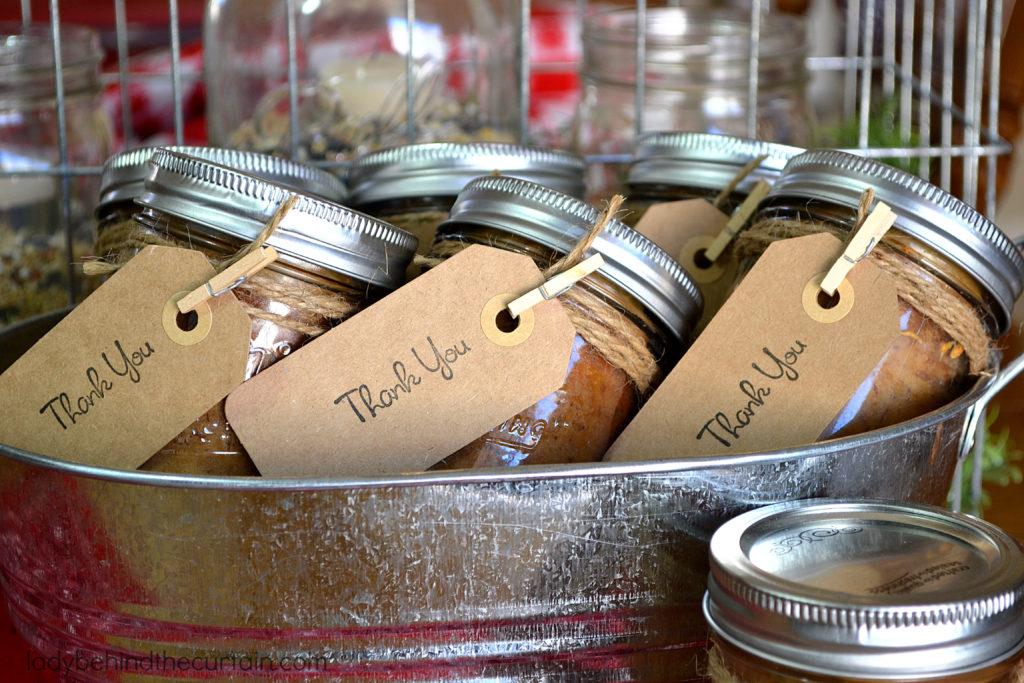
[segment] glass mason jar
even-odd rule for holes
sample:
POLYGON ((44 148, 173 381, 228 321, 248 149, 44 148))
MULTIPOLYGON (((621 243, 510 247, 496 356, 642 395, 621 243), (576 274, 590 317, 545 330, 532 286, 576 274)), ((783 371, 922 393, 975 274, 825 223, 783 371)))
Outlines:
POLYGON ((710 580, 703 606, 715 648, 711 652, 710 670, 712 683, 861 683, 896 680, 909 683, 1016 683, 1024 672, 1024 604, 1024 547, 1004 531, 979 519, 920 504, 873 501, 806 500, 772 505, 739 515, 721 526, 710 539, 710 580))
MULTIPOLYGON (((594 241, 592 251, 603 255, 606 264, 559 297, 577 330, 566 380, 562 387, 435 465, 439 469, 598 461, 681 354, 702 308, 701 296, 688 274, 669 255, 627 225, 612 219, 594 241)), ((591 231, 601 213, 581 200, 518 178, 488 176, 475 179, 461 192, 452 210, 450 219, 439 226, 435 247, 447 243, 484 244, 529 255, 544 269, 568 253, 591 231)))
POLYGON ((899 297, 900 335, 821 438, 853 434, 887 426, 916 417, 947 404, 968 389, 974 375, 989 369, 990 343, 1007 332, 1014 303, 1024 288, 1024 258, 1005 234, 977 211, 926 181, 884 163, 833 150, 814 150, 795 156, 788 162, 748 226, 732 245, 741 264, 740 279, 772 240, 828 230, 846 241, 856 225, 861 193, 871 187, 877 200, 888 205, 896 215, 895 223, 868 257, 895 278, 899 297))
POLYGON ((728 215, 740 205, 758 181, 773 183, 789 159, 805 150, 799 147, 716 134, 666 131, 647 133, 637 137, 626 177, 626 200, 622 209, 629 211, 626 221, 634 225, 652 204, 696 198, 707 199, 728 215), (729 193, 719 199, 719 195, 729 186, 747 164, 766 154, 765 159, 738 182, 729 193))
POLYGON ((582 157, 560 150, 500 143, 422 143, 371 152, 354 159, 349 169, 349 182, 352 189, 351 205, 359 210, 387 221, 414 234, 419 240, 418 253, 425 254, 430 250, 437 226, 446 219, 458 195, 472 179, 488 174, 505 175, 529 180, 577 198, 583 198, 586 163, 582 157))
MULTIPOLYGON (((158 147, 144 147, 123 152, 108 159, 103 167, 100 184, 99 200, 96 209, 96 238, 95 253, 102 257, 107 256, 109 243, 120 239, 119 232, 133 227, 132 218, 139 208, 135 201, 144 191, 145 181, 151 170, 149 160, 158 147)), ((348 197, 346 186, 340 178, 330 172, 275 156, 223 148, 191 146, 169 146, 164 149, 199 158, 259 177, 299 192, 337 203, 343 203, 348 197)))
MULTIPOLYGON (((668 7, 647 9, 644 61, 640 69, 644 85, 639 131, 664 130, 750 135, 747 122, 751 35, 750 12, 708 9, 700 7, 668 7)), ((630 153, 637 127, 637 12, 633 9, 615 9, 589 14, 583 24, 582 95, 574 120, 572 149, 583 155, 622 155, 630 153)), ((809 79, 805 63, 807 48, 803 18, 773 13, 762 16, 757 65, 758 69, 756 139, 807 147, 814 138, 814 115, 805 92, 809 79)), ((623 163, 593 163, 587 187, 594 197, 605 197, 622 186, 623 163)))
MULTIPOLYGON (((514 0, 420 0, 410 5, 414 10, 410 31, 406 0, 315 0, 294 3, 298 110, 298 160, 344 161, 364 151, 411 142, 448 141, 512 141, 519 128, 518 93, 508 85, 516 80, 516 17, 514 0)), ((288 20, 285 0, 214 0, 208 4, 203 31, 208 128, 211 144, 263 152, 292 153, 289 123, 288 20)))
MULTIPOLYGON (((53 171, 61 165, 61 139, 51 26, 42 24, 0 23, 0 242, 0 326, 26 317, 63 307, 82 298, 88 285, 71 265, 91 253, 93 240, 91 214, 97 193, 98 178, 85 174, 63 179, 53 171), (65 208, 70 219, 65 227, 65 208)), ((67 165, 98 168, 112 152, 112 127, 102 108, 99 70, 102 54, 97 33, 87 28, 61 24, 60 49, 67 165)))
MULTIPOLYGON (((336 204, 299 193, 299 199, 267 243, 279 251, 279 259, 233 290, 253 319, 246 378, 252 377, 298 347, 402 284, 402 274, 415 250, 415 238, 402 230, 336 204)), ((227 258, 255 239, 280 204, 294 192, 278 184, 198 158, 167 150, 156 150, 151 159, 152 170, 137 201, 141 208, 135 217, 139 231, 125 245, 146 241, 198 249, 214 260, 227 258)), ((196 474, 252 475, 259 474, 226 419, 222 400, 147 461, 141 469, 196 474)), ((125 259, 131 256, 132 248, 120 250, 125 259)))

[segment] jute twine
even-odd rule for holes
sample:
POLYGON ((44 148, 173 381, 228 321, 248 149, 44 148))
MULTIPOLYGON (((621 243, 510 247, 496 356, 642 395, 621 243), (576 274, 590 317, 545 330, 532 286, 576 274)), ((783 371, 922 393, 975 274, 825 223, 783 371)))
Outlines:
POLYGON ((713 645, 708 652, 708 656, 706 676, 710 679, 712 683, 744 683, 733 674, 726 665, 724 656, 717 645, 713 645))
MULTIPOLYGON (((647 338, 643 331, 612 305, 581 287, 572 287, 558 297, 579 335, 592 346, 613 366, 623 371, 642 395, 648 391, 660 373, 656 358, 647 346, 647 338)), ((615 195, 598 220, 585 237, 565 256, 547 266, 543 273, 545 280, 569 269, 581 262, 599 234, 618 211, 624 199, 621 195, 615 195)), ((430 254, 420 260, 424 267, 435 267, 470 244, 455 240, 441 240, 433 245, 430 254)))
MULTIPOLYGON (((328 330, 335 323, 345 319, 357 311, 359 303, 341 293, 293 278, 286 278, 279 273, 263 270, 250 277, 234 290, 244 295, 239 300, 251 318, 268 321, 280 327, 290 329, 309 336, 316 336, 328 330), (269 312, 247 302, 263 300, 271 301, 283 304, 298 313, 294 318, 269 312)), ((145 228, 133 220, 129 219, 111 225, 100 234, 95 245, 95 252, 105 258, 86 262, 83 267, 86 275, 108 275, 115 272, 132 258, 142 248, 153 245, 183 248, 192 248, 187 242, 158 234, 145 228)), ((231 256, 224 259, 210 260, 218 273, 254 250, 260 248, 274 231, 293 202, 284 202, 258 236, 231 256)))
POLYGON ((712 202, 715 207, 721 209, 728 198, 740 183, 770 155, 764 154, 753 159, 741 168, 733 178, 719 193, 712 202))
MULTIPOLYGON (((988 367, 991 341, 979 315, 967 301, 948 285, 934 278, 921 278, 921 268, 884 243, 880 243, 873 248, 866 258, 894 278, 899 297, 937 324, 949 337, 963 348, 967 356, 972 374, 983 373, 988 367)), ((814 220, 767 219, 754 224, 739 234, 733 244, 734 253, 741 264, 762 254, 771 243, 780 240, 828 231, 845 242, 853 233, 830 224, 814 220)), ((857 226, 866 218, 873 194, 869 188, 862 196, 857 226)))

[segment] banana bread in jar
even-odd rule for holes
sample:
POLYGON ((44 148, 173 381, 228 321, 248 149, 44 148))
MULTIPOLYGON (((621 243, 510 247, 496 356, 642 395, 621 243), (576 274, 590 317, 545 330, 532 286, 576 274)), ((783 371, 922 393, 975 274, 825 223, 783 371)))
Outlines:
POLYGON ((799 147, 717 134, 669 131, 648 133, 638 136, 626 180, 627 199, 623 207, 627 212, 625 221, 634 226, 651 204, 704 197, 728 216, 740 205, 758 181, 774 182, 789 159, 804 151, 799 147), (737 178, 746 166, 764 155, 763 160, 741 178, 737 178))
MULTIPOLYGON (((415 238, 396 227, 331 202, 291 191, 288 187, 199 158, 168 150, 158 150, 151 156, 151 171, 137 200, 140 210, 135 215, 136 229, 121 249, 113 248, 114 257, 130 258, 137 243, 165 244, 200 250, 214 262, 230 257, 257 237, 280 205, 294 193, 298 199, 266 243, 277 250, 279 258, 232 290, 252 318, 251 340, 245 378, 249 378, 365 306, 401 286, 403 273, 415 250, 415 238)), ((200 474, 251 475, 259 474, 225 418, 223 399, 147 461, 141 469, 166 472, 200 474)))
POLYGON ((349 183, 352 193, 350 205, 359 210, 403 228, 419 239, 418 253, 426 254, 431 247, 437 225, 446 220, 458 195, 471 180, 484 175, 504 175, 525 179, 578 198, 584 195, 585 159, 569 152, 547 148, 498 143, 425 143, 413 144, 367 153, 353 160, 349 170, 349 183))
MULTIPOLYGON (((598 461, 681 354, 703 306, 700 294, 689 275, 664 251, 623 223, 611 218, 595 239, 590 250, 603 256, 605 263, 599 270, 585 277, 558 297, 577 330, 566 378, 562 387, 435 465, 435 469, 448 469, 598 461)), ((458 195, 449 220, 439 225, 435 248, 447 255, 467 244, 482 244, 530 255, 543 271, 571 251, 601 219, 601 212, 578 199, 522 179, 492 176, 475 179, 458 195)))
MULTIPOLYGON (((139 209, 134 200, 144 191, 145 180, 150 171, 149 159, 161 147, 142 147, 111 156, 104 165, 101 176, 99 200, 95 209, 97 241, 94 252, 101 257, 108 255, 108 244, 121 242, 123 231, 132 229, 131 219, 139 209)), ((333 202, 343 203, 348 195, 344 182, 337 176, 325 170, 272 155, 214 147, 190 146, 169 146, 161 148, 202 159, 271 181, 296 191, 333 202)))
POLYGON ((991 344, 1007 331, 1014 303, 1024 288, 1024 258, 1005 234, 979 212, 929 182, 881 162, 833 150, 811 150, 790 159, 748 226, 737 238, 732 248, 741 265, 737 283, 772 241, 826 230, 846 241, 856 226, 862 194, 868 188, 897 215, 893 226, 866 258, 895 278, 900 313, 900 335, 821 437, 844 436, 899 423, 937 409, 961 395, 979 374, 989 369, 991 344))
POLYGON ((896 680, 907 683, 1017 683, 1024 674, 1024 550, 1018 541, 990 523, 933 506, 864 500, 809 500, 771 505, 739 515, 721 526, 711 538, 709 586, 702 604, 714 644, 708 661, 711 683, 866 683, 896 680))

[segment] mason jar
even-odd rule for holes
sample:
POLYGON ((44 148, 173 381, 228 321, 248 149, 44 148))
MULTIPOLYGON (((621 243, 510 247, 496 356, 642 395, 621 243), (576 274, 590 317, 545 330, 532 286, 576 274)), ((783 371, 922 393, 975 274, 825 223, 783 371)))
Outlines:
MULTIPOLYGON (((72 265, 91 253, 93 240, 91 214, 97 196, 98 178, 89 174, 77 174, 64 178, 56 173, 62 162, 52 28, 47 24, 0 23, 0 326, 27 317, 66 306, 81 299, 89 287, 72 265)), ((62 23, 60 30, 60 51, 67 165, 77 167, 98 167, 110 156, 113 144, 111 124, 102 107, 99 69, 103 54, 95 30, 62 23)))
POLYGON ((1000 229, 976 210, 923 179, 883 163, 835 150, 814 150, 795 156, 787 163, 746 230, 739 234, 732 248, 741 265, 739 280, 773 240, 829 230, 845 242, 858 222, 858 210, 863 190, 873 188, 875 199, 888 205, 896 215, 895 224, 867 257, 894 278, 899 299, 899 336, 821 438, 849 435, 895 424, 941 407, 964 393, 978 373, 990 370, 989 348, 1008 329, 1014 303, 1024 288, 1024 257, 1000 229))
POLYGON ((725 523, 713 534, 710 545, 710 579, 703 607, 714 645, 709 666, 712 683, 862 683, 896 680, 909 683, 1017 683, 1024 673, 1024 549, 1018 541, 990 523, 941 508, 911 503, 862 500, 806 500, 776 504, 744 513, 725 523))
POLYGON ((418 252, 425 255, 432 245, 437 225, 446 219, 459 194, 471 180, 484 175, 505 175, 529 180, 578 198, 584 195, 585 160, 577 155, 561 150, 501 143, 424 143, 403 146, 368 153, 353 160, 349 170, 349 183, 352 190, 351 205, 359 210, 387 221, 414 234, 419 240, 418 252))
MULTIPOLYGON (((230 257, 258 236, 281 203, 295 193, 299 198, 276 231, 266 241, 280 253, 277 260, 233 290, 253 320, 245 379, 253 376, 339 322, 400 286, 404 270, 415 250, 415 239, 404 231, 360 213, 237 170, 178 152, 161 149, 151 155, 151 172, 137 201, 141 210, 134 216, 138 229, 115 254, 127 260, 138 243, 169 244, 201 251, 215 261, 230 257)), ((148 460, 141 469, 178 473, 246 475, 259 474, 226 419, 223 399, 148 460)))
POLYGON ((789 159, 805 150, 799 147, 726 135, 672 131, 661 131, 642 134, 636 138, 632 159, 628 167, 625 184, 626 200, 622 208, 629 212, 626 221, 634 225, 652 204, 698 198, 707 199, 728 215, 739 206, 759 181, 773 183, 789 159), (763 161, 733 185, 738 176, 747 165, 763 155, 763 161))
POLYGON ((420 0, 409 4, 404 0, 320 0, 294 3, 295 59, 289 59, 287 3, 283 0, 215 0, 207 4, 203 32, 208 127, 211 144, 263 152, 291 153, 289 66, 295 65, 298 108, 296 160, 344 161, 369 150, 413 142, 450 141, 512 141, 519 132, 519 101, 516 83, 516 0, 420 0))
MULTIPOLYGON (((123 239, 123 231, 134 228, 133 217, 139 208, 135 201, 144 191, 145 181, 151 169, 149 162, 153 154, 160 147, 142 147, 114 155, 104 163, 100 183, 99 199, 95 210, 96 222, 96 238, 95 253, 103 258, 108 252, 107 244, 123 239)), ((325 170, 276 156, 223 148, 194 146, 168 146, 164 149, 199 158, 271 181, 296 191, 333 202, 344 203, 348 195, 344 182, 337 176, 325 170)))
MULTIPOLYGON (((682 353, 703 305, 692 278, 669 255, 621 221, 611 219, 594 241, 591 251, 602 255, 606 264, 559 297, 577 330, 566 377, 562 387, 435 465, 439 469, 598 461, 682 353)), ((542 270, 570 252, 595 226, 602 213, 584 202, 536 183, 511 177, 485 176, 472 181, 458 196, 449 220, 439 225, 435 248, 474 244, 482 244, 530 255, 542 270)))
MULTIPOLYGON (((776 13, 765 14, 761 19, 757 63, 756 130, 748 130, 748 99, 751 35, 750 11, 716 10, 703 7, 665 7, 646 10, 645 53, 639 71, 644 78, 641 127, 637 127, 637 10, 620 8, 590 13, 584 18, 582 41, 582 96, 574 118, 572 150, 584 155, 629 155, 636 132, 670 130, 752 136, 761 140, 802 147, 810 146, 815 134, 814 114, 806 93, 809 78, 805 62, 808 50, 803 17, 776 13)), ((624 163, 593 163, 587 185, 592 197, 608 196, 622 186, 624 163)))

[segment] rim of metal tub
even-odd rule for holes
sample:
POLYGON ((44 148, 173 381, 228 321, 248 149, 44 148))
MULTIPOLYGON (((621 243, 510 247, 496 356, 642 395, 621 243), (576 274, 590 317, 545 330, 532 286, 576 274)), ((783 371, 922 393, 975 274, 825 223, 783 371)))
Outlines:
MULTIPOLYGON (((718 468, 724 466, 741 466, 801 459, 856 449, 860 445, 899 437, 946 421, 962 412, 966 414, 957 458, 963 460, 970 448, 985 406, 1005 386, 1024 370, 1024 353, 1000 369, 998 351, 993 351, 991 374, 981 376, 969 391, 950 404, 921 416, 883 429, 767 452, 693 458, 672 458, 644 461, 586 463, 569 465, 536 465, 511 468, 489 468, 385 475, 365 477, 277 478, 205 475, 184 475, 133 470, 123 470, 87 465, 30 452, 0 443, 0 456, 19 462, 82 477, 158 487, 253 490, 308 490, 397 487, 522 481, 630 475, 668 474, 718 468)), ((0 333, 0 337, 40 322, 41 316, 8 327, 0 333)))

